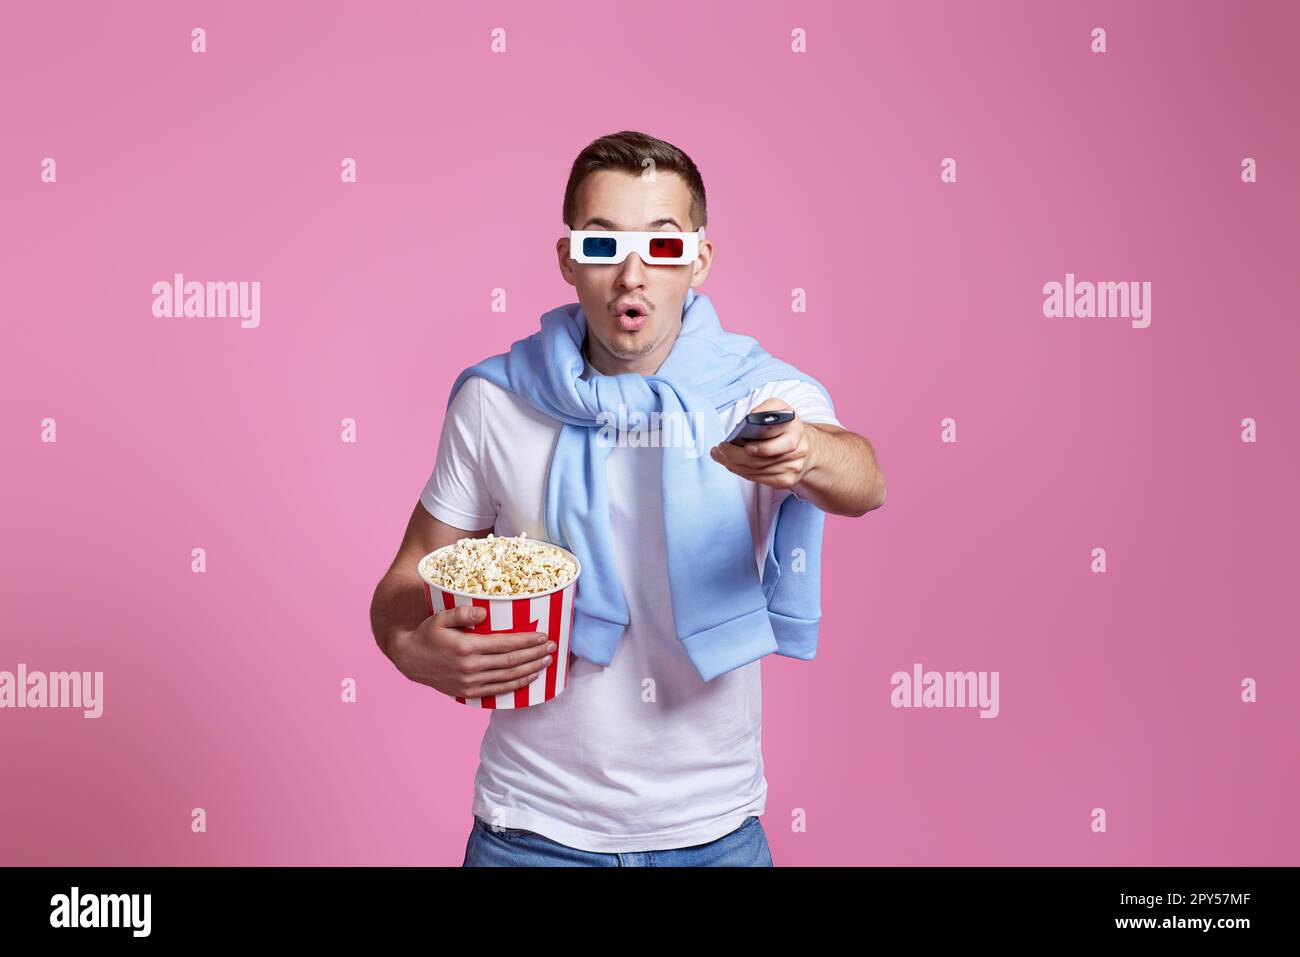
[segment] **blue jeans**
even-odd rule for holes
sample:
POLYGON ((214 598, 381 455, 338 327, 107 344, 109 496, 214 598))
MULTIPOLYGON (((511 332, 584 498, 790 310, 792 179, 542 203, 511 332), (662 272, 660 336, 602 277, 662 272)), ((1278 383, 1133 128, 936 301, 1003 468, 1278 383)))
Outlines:
POLYGON ((774 866, 763 828, 758 816, 750 815, 737 829, 711 842, 685 847, 640 852, 604 853, 576 849, 556 842, 533 831, 509 828, 495 829, 475 816, 462 866, 599 866, 603 867, 630 866, 660 867, 667 866, 774 866))

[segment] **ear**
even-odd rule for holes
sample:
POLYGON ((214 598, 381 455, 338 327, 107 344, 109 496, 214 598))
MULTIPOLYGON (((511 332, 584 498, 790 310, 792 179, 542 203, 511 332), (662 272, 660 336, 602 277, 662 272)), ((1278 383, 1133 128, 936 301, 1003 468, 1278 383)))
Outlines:
POLYGON ((692 288, 702 285, 708 275, 712 264, 714 251, 712 242, 706 239, 700 246, 698 258, 692 263, 693 269, 691 285, 692 288))
POLYGON ((569 257, 569 238, 566 236, 559 239, 556 246, 558 263, 562 276, 566 283, 576 287, 575 261, 569 257))

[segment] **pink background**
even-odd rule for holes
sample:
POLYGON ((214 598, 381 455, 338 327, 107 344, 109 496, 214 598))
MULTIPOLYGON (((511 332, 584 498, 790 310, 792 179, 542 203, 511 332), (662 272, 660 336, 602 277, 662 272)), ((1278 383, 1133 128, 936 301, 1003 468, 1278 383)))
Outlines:
POLYGON ((827 517, 821 646, 816 661, 764 660, 765 827, 777 865, 1275 865, 1300 863, 1295 627, 1297 404, 1296 224, 1300 219, 1295 6, 1283 3, 666 3, 638 5, 219 3, 22 4, 1 31, 3 267, 7 307, 0 431, 5 457, 2 669, 104 671, 104 712, 0 710, 0 864, 460 864, 484 715, 403 678, 375 647, 367 607, 433 462, 448 389, 457 371, 534 330, 541 312, 577 298, 554 264, 565 175, 577 151, 603 133, 639 128, 691 153, 706 179, 716 260, 705 288, 724 321, 828 385, 843 423, 872 440, 889 483, 887 506, 862 518, 827 517), (916 663, 933 670, 1000 671, 1000 714, 890 707, 890 674, 916 663), (261 327, 229 319, 155 319, 150 286, 181 271, 188 279, 262 282, 261 327), (1070 272, 1083 281, 1151 281, 1153 320, 1044 318, 1042 286, 1070 272), (1109 53, 1089 52, 1092 27, 1107 28, 1109 53), (342 157, 358 159, 358 183, 339 182, 342 157), (488 52, 492 27, 507 29, 507 54, 488 52), (792 288, 808 290, 808 314, 790 314, 792 288), (191 27, 206 27, 208 52, 190 53, 191 27), (508 290, 508 314, 489 311, 492 288, 508 290), (1242 418, 1258 420, 1258 444, 1239 441, 1242 418), (789 52, 792 28, 808 30, 808 53, 789 52), (44 416, 58 420, 58 444, 39 441, 44 416), (957 158, 958 182, 940 183, 942 157, 957 158), (1259 182, 1241 183, 1242 157, 1257 158, 1259 182), (190 572, 191 548, 207 549, 208 573, 190 572), (342 418, 358 420, 358 443, 340 442, 342 418), (57 159, 58 183, 39 181, 44 156, 57 159), (1108 574, 1088 570, 1097 546, 1108 549, 1108 574), (939 441, 943 418, 957 419, 958 443, 939 441), (1245 676, 1258 680, 1259 702, 1240 702, 1245 676), (207 809, 208 832, 190 832, 193 807, 207 809), (356 678, 358 702, 340 702, 340 681, 356 678), (1091 832, 1091 808, 1106 808, 1108 832, 1091 832))

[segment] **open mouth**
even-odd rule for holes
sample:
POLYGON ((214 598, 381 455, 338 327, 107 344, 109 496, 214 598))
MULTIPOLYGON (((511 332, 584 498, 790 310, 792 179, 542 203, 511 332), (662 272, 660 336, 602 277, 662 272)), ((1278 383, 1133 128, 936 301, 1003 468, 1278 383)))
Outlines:
POLYGON ((627 331, 635 331, 643 325, 647 317, 646 308, 633 304, 628 304, 618 309, 617 316, 620 327, 627 331))

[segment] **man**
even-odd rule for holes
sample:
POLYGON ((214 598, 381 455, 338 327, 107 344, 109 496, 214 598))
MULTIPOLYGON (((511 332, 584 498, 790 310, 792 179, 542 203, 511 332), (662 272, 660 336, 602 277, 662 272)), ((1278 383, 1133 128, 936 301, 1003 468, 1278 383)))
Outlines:
MULTIPOLYGON (((696 648, 689 656, 674 626, 694 571, 670 567, 667 499, 677 495, 661 466, 663 454, 690 455, 690 450, 660 448, 657 437, 619 438, 603 467, 608 536, 585 537, 596 523, 591 512, 567 528, 590 550, 578 586, 579 599, 594 600, 589 563, 617 569, 626 625, 614 616, 617 643, 605 664, 572 654, 565 691, 541 705, 493 711, 481 746, 465 865, 772 865, 761 823, 767 791, 761 751, 760 658, 704 680, 696 648)), ((461 374, 448 407, 436 461, 395 560, 375 591, 371 622, 379 646, 405 676, 449 694, 476 697, 522 688, 550 664, 556 646, 538 632, 486 636, 465 631, 478 621, 468 606, 429 616, 416 564, 423 555, 462 538, 501 535, 548 539, 547 478, 564 424, 499 376, 479 375, 477 366, 461 374)), ((627 254, 618 262, 578 261, 567 234, 556 243, 560 273, 578 293, 581 325, 570 347, 575 388, 589 389, 604 376, 637 375, 630 382, 666 405, 681 398, 664 380, 645 388, 670 357, 684 370, 685 346, 673 352, 688 317, 695 330, 708 299, 694 292, 709 275, 714 244, 688 235, 706 226, 705 190, 695 163, 673 145, 640 133, 622 132, 593 141, 574 162, 565 195, 563 219, 571 231, 648 232, 686 239, 685 263, 658 264, 656 255, 684 252, 677 240, 642 239, 643 245, 626 247, 611 235, 583 249, 599 254, 602 242, 627 254)), ((828 513, 857 517, 884 504, 885 484, 868 441, 840 425, 816 381, 794 375, 768 382, 716 411, 723 438, 751 411, 790 409, 796 417, 743 447, 720 440, 708 450, 714 464, 695 457, 699 472, 742 500, 760 573, 774 524, 788 495, 828 513)), ((696 532, 713 521, 708 510, 692 512, 696 532)), ((718 523, 729 505, 718 496, 718 523)))

